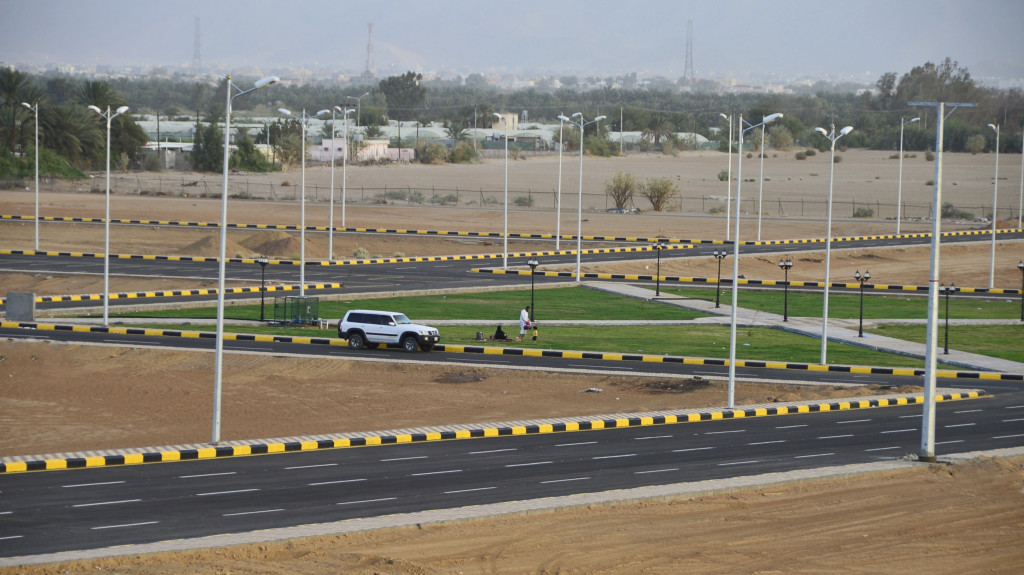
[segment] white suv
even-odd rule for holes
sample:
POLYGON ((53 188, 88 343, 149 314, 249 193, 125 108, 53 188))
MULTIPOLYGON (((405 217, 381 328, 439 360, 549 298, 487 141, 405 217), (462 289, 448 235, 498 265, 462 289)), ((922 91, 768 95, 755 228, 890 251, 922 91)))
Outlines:
POLYGON ((348 346, 353 349, 360 349, 369 344, 400 345, 405 351, 414 352, 418 348, 429 352, 440 339, 439 331, 432 327, 416 324, 403 314, 395 312, 372 310, 350 310, 338 324, 338 337, 348 340, 348 346))

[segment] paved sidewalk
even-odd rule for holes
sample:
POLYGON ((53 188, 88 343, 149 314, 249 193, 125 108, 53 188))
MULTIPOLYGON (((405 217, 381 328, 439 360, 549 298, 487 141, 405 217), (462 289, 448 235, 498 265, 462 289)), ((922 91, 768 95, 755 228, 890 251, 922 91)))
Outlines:
MULTIPOLYGON (((719 308, 714 307, 715 302, 675 295, 656 296, 655 291, 641 286, 614 282, 588 282, 588 287, 599 290, 642 299, 653 300, 706 313, 710 316, 680 323, 709 324, 731 324, 731 297, 723 297, 719 308)), ((835 342, 924 359, 927 345, 868 333, 863 338, 858 336, 857 321, 830 318, 828 325, 828 339, 835 342)), ((737 324, 744 327, 774 327, 820 339, 822 325, 821 318, 791 317, 784 323, 781 315, 762 311, 739 308, 737 312, 737 324)), ((1024 374, 1024 363, 1017 362, 951 349, 948 355, 940 354, 936 358, 942 363, 971 370, 1003 373, 1024 374)), ((869 326, 877 322, 868 322, 869 326)), ((951 325, 958 323, 951 320, 951 325)))

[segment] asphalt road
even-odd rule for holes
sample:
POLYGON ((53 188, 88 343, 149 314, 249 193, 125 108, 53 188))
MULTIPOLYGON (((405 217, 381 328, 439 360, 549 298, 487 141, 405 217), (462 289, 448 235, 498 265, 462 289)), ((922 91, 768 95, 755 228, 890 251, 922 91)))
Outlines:
MULTIPOLYGON (((0 556, 6 557, 165 540, 445 508, 654 485, 890 459, 917 452, 920 437, 921 407, 893 407, 864 410, 725 420, 635 428, 368 447, 196 461, 5 475, 0 478, 0 556)), ((1024 445, 1024 391, 1013 391, 987 398, 938 404, 937 450, 956 452, 1024 445)))

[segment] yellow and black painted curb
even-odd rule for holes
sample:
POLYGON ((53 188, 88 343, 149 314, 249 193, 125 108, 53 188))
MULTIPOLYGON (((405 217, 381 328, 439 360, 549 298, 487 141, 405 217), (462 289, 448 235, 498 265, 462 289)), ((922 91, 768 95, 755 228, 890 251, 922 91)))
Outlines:
MULTIPOLYGON (((201 296, 215 295, 219 292, 217 288, 206 288, 204 289, 178 290, 159 290, 153 291, 110 293, 109 300, 125 300, 151 298, 201 296)), ((266 293, 301 291, 299 284, 259 287, 243 287, 225 288, 225 294, 245 294, 249 293, 258 294, 265 290, 266 293)), ((85 294, 83 295, 66 295, 38 296, 34 299, 36 303, 102 301, 103 294, 85 294)), ((341 289, 345 285, 341 283, 321 283, 319 284, 305 284, 305 290, 312 290, 341 289)), ((6 305, 6 298, 0 298, 0 305, 6 305)))
MULTIPOLYGON (((583 273, 580 278, 587 279, 640 281, 656 281, 660 277, 653 275, 613 274, 606 273, 583 273)), ((863 289, 913 291, 928 291, 928 286, 888 284, 865 284, 863 289)), ((985 288, 962 287, 957 290, 963 293, 1012 295, 1021 293, 1021 289, 985 288)), ((660 276, 662 282, 719 284, 717 278, 669 276, 660 276)), ((502 275, 531 275, 531 270, 509 270, 494 268, 473 268, 469 272, 502 275)), ((779 280, 739 279, 739 285, 758 286, 784 286, 787 282, 779 280)), ((535 271, 533 275, 549 277, 559 277, 576 278, 576 272, 535 271)), ((823 288, 826 282, 804 281, 790 281, 789 287, 806 287, 823 288)), ((854 283, 829 282, 830 288, 860 289, 860 284, 854 283)), ((732 285, 732 280, 723 279, 720 285, 732 285)))
MULTIPOLYGON (((152 463, 331 449, 506 436, 532 435, 699 422, 707 421, 910 405, 924 404, 924 395, 817 403, 782 405, 744 409, 723 409, 662 415, 623 417, 612 419, 573 419, 560 422, 501 427, 486 427, 389 435, 368 434, 342 438, 233 445, 121 454, 32 460, 0 463, 0 473, 11 473, 152 463)), ((936 401, 952 401, 978 398, 985 394, 981 390, 936 395, 936 401)))
MULTIPOLYGON (((437 344, 433 349, 440 352, 585 360, 620 361, 705 366, 729 366, 728 359, 684 357, 680 356, 556 350, 437 344)), ((86 333, 107 333, 123 335, 178 337, 200 339, 216 339, 216 332, 171 330, 135 327, 113 327, 0 321, 0 328, 11 329, 32 329, 42 331, 66 331, 86 333)), ((753 360, 736 360, 737 367, 804 371, 876 375, 925 376, 925 369, 863 366, 831 365, 753 360)), ((225 340, 336 346, 347 346, 347 340, 339 338, 228 333, 224 333, 225 340)), ((994 372, 983 372, 936 370, 936 377, 945 378, 1002 381, 1024 381, 1024 374, 1013 374, 994 372)))
MULTIPOLYGON (((505 236, 502 232, 488 232, 394 229, 387 228, 335 227, 333 231, 340 232, 423 235, 434 236, 501 238, 505 236)), ((670 238, 661 237, 581 236, 581 240, 592 241, 640 242, 656 243, 732 244, 732 241, 670 238)), ((218 228, 220 224, 216 222, 198 222, 167 220, 110 219, 113 224, 218 228)), ((932 233, 916 233, 912 234, 891 234, 832 238, 833 242, 907 238, 930 238, 932 233)), ((278 224, 247 224, 227 223, 227 229, 299 231, 303 226, 278 224)), ((740 245, 780 245, 806 243, 825 243, 825 238, 811 239, 742 241, 740 245)), ((105 223, 105 218, 67 217, 57 217, 43 216, 38 219, 43 222, 76 223, 105 223)), ((508 237, 518 239, 555 239, 555 234, 508 233, 508 237)), ((955 232, 941 232, 944 237, 992 234, 992 229, 955 232)), ((35 221, 36 217, 29 215, 0 215, 0 220, 35 221)), ((305 226, 306 231, 330 231, 330 226, 305 226)), ((1018 228, 997 229, 996 234, 1015 233, 1024 231, 1018 228)), ((576 240, 576 235, 564 234, 557 237, 566 240, 576 240)))

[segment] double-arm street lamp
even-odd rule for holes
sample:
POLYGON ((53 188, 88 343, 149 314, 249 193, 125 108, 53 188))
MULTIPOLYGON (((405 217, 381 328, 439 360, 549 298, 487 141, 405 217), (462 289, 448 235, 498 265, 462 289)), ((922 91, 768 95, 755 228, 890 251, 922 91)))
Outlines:
POLYGON ((503 248, 503 269, 507 269, 508 249, 508 120, 504 115, 497 113, 492 114, 505 125, 504 140, 504 190, 503 211, 504 215, 503 248))
POLYGON ((660 280, 661 276, 660 271, 660 263, 661 251, 667 248, 667 243, 666 245, 665 240, 659 239, 657 243, 653 246, 657 251, 656 281, 656 296, 660 296, 660 280))
POLYGON ((717 259, 717 266, 718 270, 717 275, 716 290, 715 307, 720 308, 721 280, 721 272, 722 260, 727 256, 727 252, 724 248, 720 250, 715 249, 712 255, 717 259))
POLYGON ((559 115, 560 124, 559 125, 559 146, 558 175, 557 190, 555 198, 556 210, 556 233, 555 237, 556 241, 555 250, 560 251, 560 217, 561 195, 562 169, 562 152, 565 146, 564 145, 563 131, 564 125, 563 115, 559 115))
POLYGON ((583 177, 584 135, 586 126, 598 122, 606 117, 602 115, 596 117, 590 121, 586 121, 581 112, 575 112, 570 118, 560 114, 559 119, 564 122, 569 122, 577 126, 580 131, 580 139, 579 144, 580 150, 579 173, 579 187, 577 223, 577 250, 576 281, 581 282, 581 258, 582 218, 582 199, 583 177))
POLYGON ((763 117, 761 123, 754 125, 746 122, 740 113, 738 120, 738 167, 737 171, 736 216, 734 231, 734 254, 731 302, 732 306, 731 313, 728 397, 728 408, 734 407, 735 399, 735 377, 736 353, 738 293, 740 234, 740 222, 742 194, 742 177, 743 139, 744 133, 783 117, 783 113, 775 113, 763 117))
POLYGON ((348 96, 347 99, 354 100, 356 101, 357 105, 356 111, 357 115, 357 121, 356 126, 362 125, 360 123, 361 120, 360 116, 361 104, 361 99, 369 95, 369 91, 357 97, 355 96, 348 96))
POLYGON ((905 124, 920 122, 920 117, 916 117, 907 122, 903 121, 906 120, 901 116, 900 144, 899 151, 899 173, 898 182, 897 205, 897 213, 896 217, 897 225, 896 234, 899 235, 902 216, 902 177, 903 155, 904 130, 905 124))
POLYGON ((996 244, 997 222, 997 203, 998 187, 999 165, 999 154, 1000 126, 997 124, 987 124, 991 128, 996 132, 995 155, 995 166, 994 181, 993 202, 992 219, 991 242, 990 275, 989 289, 994 289, 994 283, 995 255, 996 244))
POLYGON ((331 130, 331 171, 329 211, 329 243, 328 260, 333 261, 334 204, 334 192, 335 188, 334 184, 335 158, 337 147, 335 140, 336 136, 336 112, 341 112, 343 120, 346 124, 346 132, 345 145, 343 159, 343 182, 342 211, 343 215, 342 226, 345 226, 344 220, 345 200, 344 187, 345 183, 344 166, 344 157, 348 155, 347 132, 347 115, 354 111, 351 109, 343 109, 338 106, 334 106, 331 111, 332 115, 331 130))
POLYGON ((788 286, 789 288, 788 274, 789 270, 793 267, 793 263, 791 259, 787 258, 784 260, 780 260, 778 264, 780 268, 784 270, 784 322, 788 322, 788 286))
POLYGON ((837 134, 833 123, 830 133, 819 127, 814 130, 821 134, 831 142, 830 175, 827 209, 826 250, 825 261, 824 294, 820 361, 821 365, 826 365, 827 353, 827 332, 830 267, 831 232, 834 177, 835 155, 835 142, 855 129, 851 126, 846 126, 837 134))
POLYGON ((22 101, 22 105, 30 110, 34 113, 35 121, 35 138, 34 142, 35 150, 35 201, 34 234, 34 250, 39 252, 39 221, 40 217, 39 208, 39 105, 37 100, 34 106, 22 101))
POLYGON ((289 110, 280 107, 279 113, 293 118, 299 120, 301 127, 301 170, 300 233, 300 297, 304 297, 305 293, 305 283, 304 279, 305 265, 305 243, 304 239, 306 226, 305 221, 305 176, 306 154, 306 133, 308 125, 311 120, 328 112, 328 109, 321 110, 312 116, 306 113, 305 109, 302 111, 301 116, 292 114, 289 110))
POLYGON ((109 251, 110 235, 110 143, 111 123, 114 118, 128 111, 129 106, 121 106, 113 113, 108 105, 105 112, 95 105, 87 106, 106 120, 106 179, 105 202, 105 230, 104 253, 104 277, 103 300, 103 325, 108 326, 109 298, 109 263, 110 255, 109 251))
POLYGON ((959 289, 952 282, 950 286, 940 285, 938 290, 940 295, 945 296, 945 315, 944 354, 948 356, 949 350, 948 344, 949 326, 949 296, 955 294, 959 289))
POLYGON ((855 279, 859 282, 860 299, 859 308, 859 324, 858 337, 863 338, 863 318, 864 284, 871 277, 870 273, 867 269, 863 275, 857 270, 854 275, 855 279))
POLYGON ((256 82, 252 88, 243 91, 236 87, 229 76, 226 79, 226 97, 223 164, 222 169, 222 196, 220 230, 219 265, 215 353, 215 381, 212 443, 217 444, 220 440, 224 326, 224 308, 225 296, 227 225, 228 187, 230 131, 230 123, 233 99, 278 82, 279 78, 275 76, 264 78, 256 82))

